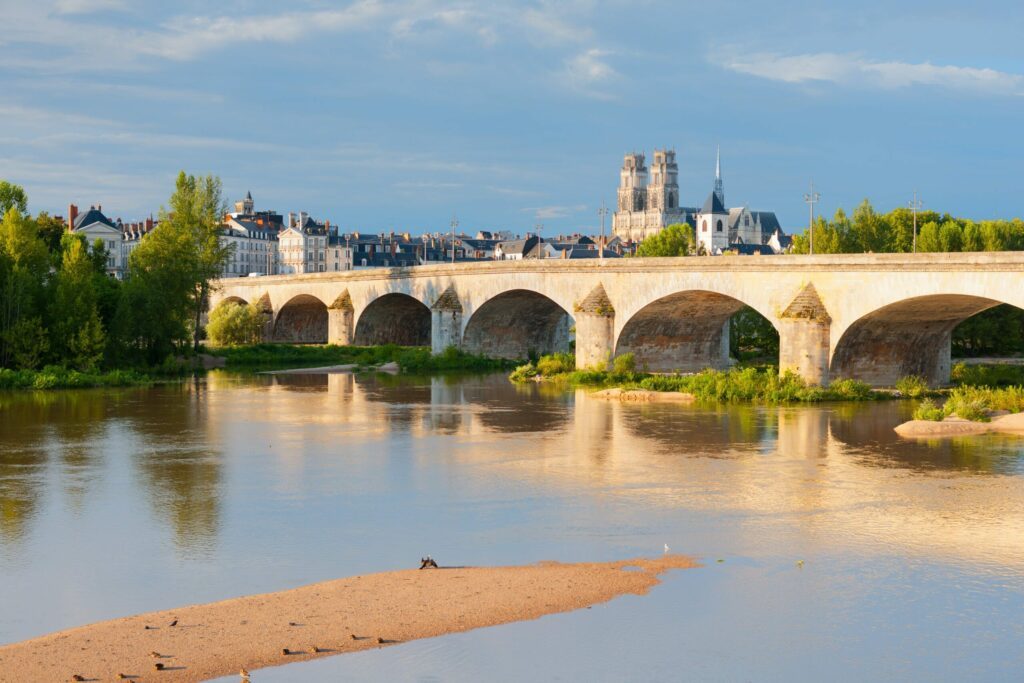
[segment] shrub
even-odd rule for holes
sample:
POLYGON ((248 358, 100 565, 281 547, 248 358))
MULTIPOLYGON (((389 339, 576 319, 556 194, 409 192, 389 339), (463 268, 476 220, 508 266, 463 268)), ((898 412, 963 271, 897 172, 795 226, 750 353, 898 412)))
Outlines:
POLYGON ((575 356, 571 353, 556 353, 549 355, 544 355, 536 362, 536 368, 539 374, 543 376, 550 376, 572 372, 576 369, 575 356))
POLYGON ((849 379, 842 379, 832 382, 828 388, 835 398, 839 400, 866 400, 874 397, 874 392, 868 384, 857 380, 849 379))
POLYGON ((533 363, 528 363, 519 366, 509 375, 509 379, 513 382, 521 383, 532 379, 537 376, 538 372, 533 363))
POLYGON ((942 407, 938 406, 933 400, 926 398, 918 404, 913 413, 913 418, 916 420, 941 421, 947 416, 946 410, 942 407))
POLYGON ((613 372, 620 375, 625 374, 631 374, 635 372, 636 368, 636 364, 635 355, 631 352, 616 356, 613 362, 613 372))
POLYGON ((951 371, 951 378, 954 383, 969 386, 979 386, 1000 387, 1024 384, 1024 366, 1004 364, 984 365, 968 365, 962 362, 954 365, 951 371))
POLYGON ((896 383, 895 388, 904 396, 914 399, 918 398, 928 393, 929 387, 927 383, 922 377, 915 375, 909 375, 899 379, 896 383))
POLYGON ((225 301, 218 306, 210 313, 209 322, 206 328, 207 334, 211 343, 217 346, 226 346, 248 344, 253 344, 259 341, 263 324, 263 316, 255 305, 245 305, 232 301, 225 301))

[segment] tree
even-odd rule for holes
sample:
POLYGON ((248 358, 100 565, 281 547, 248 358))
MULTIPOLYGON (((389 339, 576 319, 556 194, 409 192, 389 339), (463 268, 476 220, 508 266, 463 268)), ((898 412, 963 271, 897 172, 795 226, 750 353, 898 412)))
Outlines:
POLYGON ((933 221, 929 222, 919 227, 918 242, 918 252, 942 252, 940 236, 940 228, 937 222, 933 221))
POLYGON ((0 215, 6 215, 8 211, 14 208, 21 214, 27 214, 27 195, 22 187, 0 179, 0 215))
POLYGON ((729 331, 730 355, 739 360, 754 358, 769 358, 773 360, 778 359, 779 349, 779 335, 772 323, 754 309, 746 305, 731 317, 729 331))
POLYGON ((39 237, 43 242, 50 253, 60 255, 62 252, 61 246, 63 236, 68 232, 63 221, 51 216, 46 212, 40 212, 35 219, 37 227, 37 233, 39 237))
POLYGON ((945 252, 958 252, 962 250, 963 242, 963 233, 959 224, 953 220, 947 220, 941 226, 939 230, 939 241, 940 251, 945 252))
POLYGON ((225 301, 219 305, 210 313, 207 331, 210 342, 219 346, 238 345, 255 343, 259 341, 263 324, 263 317, 260 311, 254 304, 242 304, 232 301, 225 301))
POLYGON ((695 242, 693 230, 689 224, 675 223, 667 226, 653 236, 645 239, 637 249, 637 256, 644 257, 655 257, 684 256, 690 253, 695 242))
POLYGON ((83 370, 93 370, 102 358, 105 341, 105 336, 97 306, 97 295, 94 284, 94 266, 83 239, 70 239, 63 254, 61 269, 57 273, 51 314, 52 324, 52 346, 68 366, 83 370))
POLYGON ((963 241, 962 250, 966 252, 974 252, 983 251, 985 246, 982 232, 979 226, 975 223, 971 221, 967 221, 963 229, 963 241))
POLYGON ((35 351, 32 346, 39 336, 38 331, 44 328, 41 313, 43 309, 44 285, 49 266, 45 245, 38 239, 35 222, 25 217, 17 207, 10 207, 0 222, 0 366, 8 367, 12 365, 32 367, 40 362, 47 350, 40 345, 35 351))
POLYGON ((194 289, 191 295, 193 319, 192 329, 194 350, 198 352, 202 312, 206 310, 211 281, 219 276, 231 254, 233 246, 220 241, 221 222, 227 208, 222 198, 222 185, 220 179, 210 175, 199 178, 180 172, 177 179, 175 192, 170 197, 168 210, 162 211, 160 224, 189 235, 194 243, 194 250, 190 250, 192 258, 194 289))

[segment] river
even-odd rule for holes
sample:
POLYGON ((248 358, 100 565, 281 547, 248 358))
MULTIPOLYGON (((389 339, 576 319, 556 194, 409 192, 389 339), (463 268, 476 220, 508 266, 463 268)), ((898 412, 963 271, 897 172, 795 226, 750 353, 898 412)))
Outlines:
POLYGON ((500 376, 465 378, 316 375, 263 377, 213 373, 200 381, 151 388, 0 394, 0 643, 117 616, 291 587, 337 577, 415 566, 428 553, 444 564, 520 564, 543 560, 608 560, 661 553, 664 545, 699 558, 703 567, 671 573, 648 596, 626 596, 592 609, 256 672, 252 681, 331 680, 404 681, 566 681, 1021 680, 1024 663, 1024 438, 997 435, 917 443, 901 440, 891 430, 912 411, 907 402, 797 406, 622 405, 543 385, 513 386, 500 376))

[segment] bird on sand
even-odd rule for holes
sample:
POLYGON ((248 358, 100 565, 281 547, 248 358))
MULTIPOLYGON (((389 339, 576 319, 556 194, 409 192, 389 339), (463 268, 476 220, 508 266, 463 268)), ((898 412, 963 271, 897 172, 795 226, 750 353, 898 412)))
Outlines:
POLYGON ((289 648, 283 648, 282 651, 282 655, 287 656, 292 654, 289 648))
POLYGON ((118 673, 118 679, 121 680, 125 680, 129 678, 129 676, 123 673, 118 673))
POLYGON ((802 568, 804 564, 804 561, 802 560, 798 560, 796 563, 797 567, 802 568))
POLYGON ((353 633, 354 634, 350 634, 351 639, 354 640, 358 640, 359 638, 353 633))
POLYGON ((668 544, 666 543, 665 542, 663 552, 666 554, 670 552, 670 548, 668 544))
POLYGON ((241 678, 245 680, 249 680, 249 673, 244 667, 240 669, 239 674, 241 678))
POLYGON ((156 627, 148 625, 144 625, 144 630, 154 630, 156 627))
POLYGON ((164 669, 165 665, 161 662, 156 662, 154 665, 154 669, 158 671, 160 671, 164 669))
POLYGON ((171 627, 175 627, 178 623, 178 619, 176 618, 168 625, 171 627))
POLYGON ((421 558, 421 564, 420 569, 429 568, 438 568, 436 561, 428 555, 424 558, 421 558))
POLYGON ((78 674, 74 674, 71 678, 72 681, 85 681, 85 679, 82 675, 78 674))
POLYGON ((318 646, 314 645, 312 646, 311 646, 309 651, 314 654, 322 652, 321 651, 321 650, 318 646))
POLYGON ((151 651, 148 655, 154 658, 161 658, 162 656, 159 652, 155 651, 151 651))
POLYGON ((384 644, 385 642, 385 641, 382 637, 378 637, 377 639, 377 643, 380 644, 384 644))

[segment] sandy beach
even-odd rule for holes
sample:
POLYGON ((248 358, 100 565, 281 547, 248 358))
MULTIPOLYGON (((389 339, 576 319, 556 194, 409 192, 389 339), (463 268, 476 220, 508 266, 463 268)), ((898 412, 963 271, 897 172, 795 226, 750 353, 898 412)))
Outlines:
POLYGON ((135 681, 200 681, 250 670, 313 658, 351 652, 583 608, 625 594, 643 594, 659 582, 658 575, 667 570, 697 566, 691 558, 674 554, 655 558, 603 563, 553 563, 506 567, 449 567, 405 570, 343 578, 279 592, 244 597, 121 618, 75 628, 0 647, 0 682, 69 681, 76 674, 90 681, 115 681, 122 674, 135 681))

